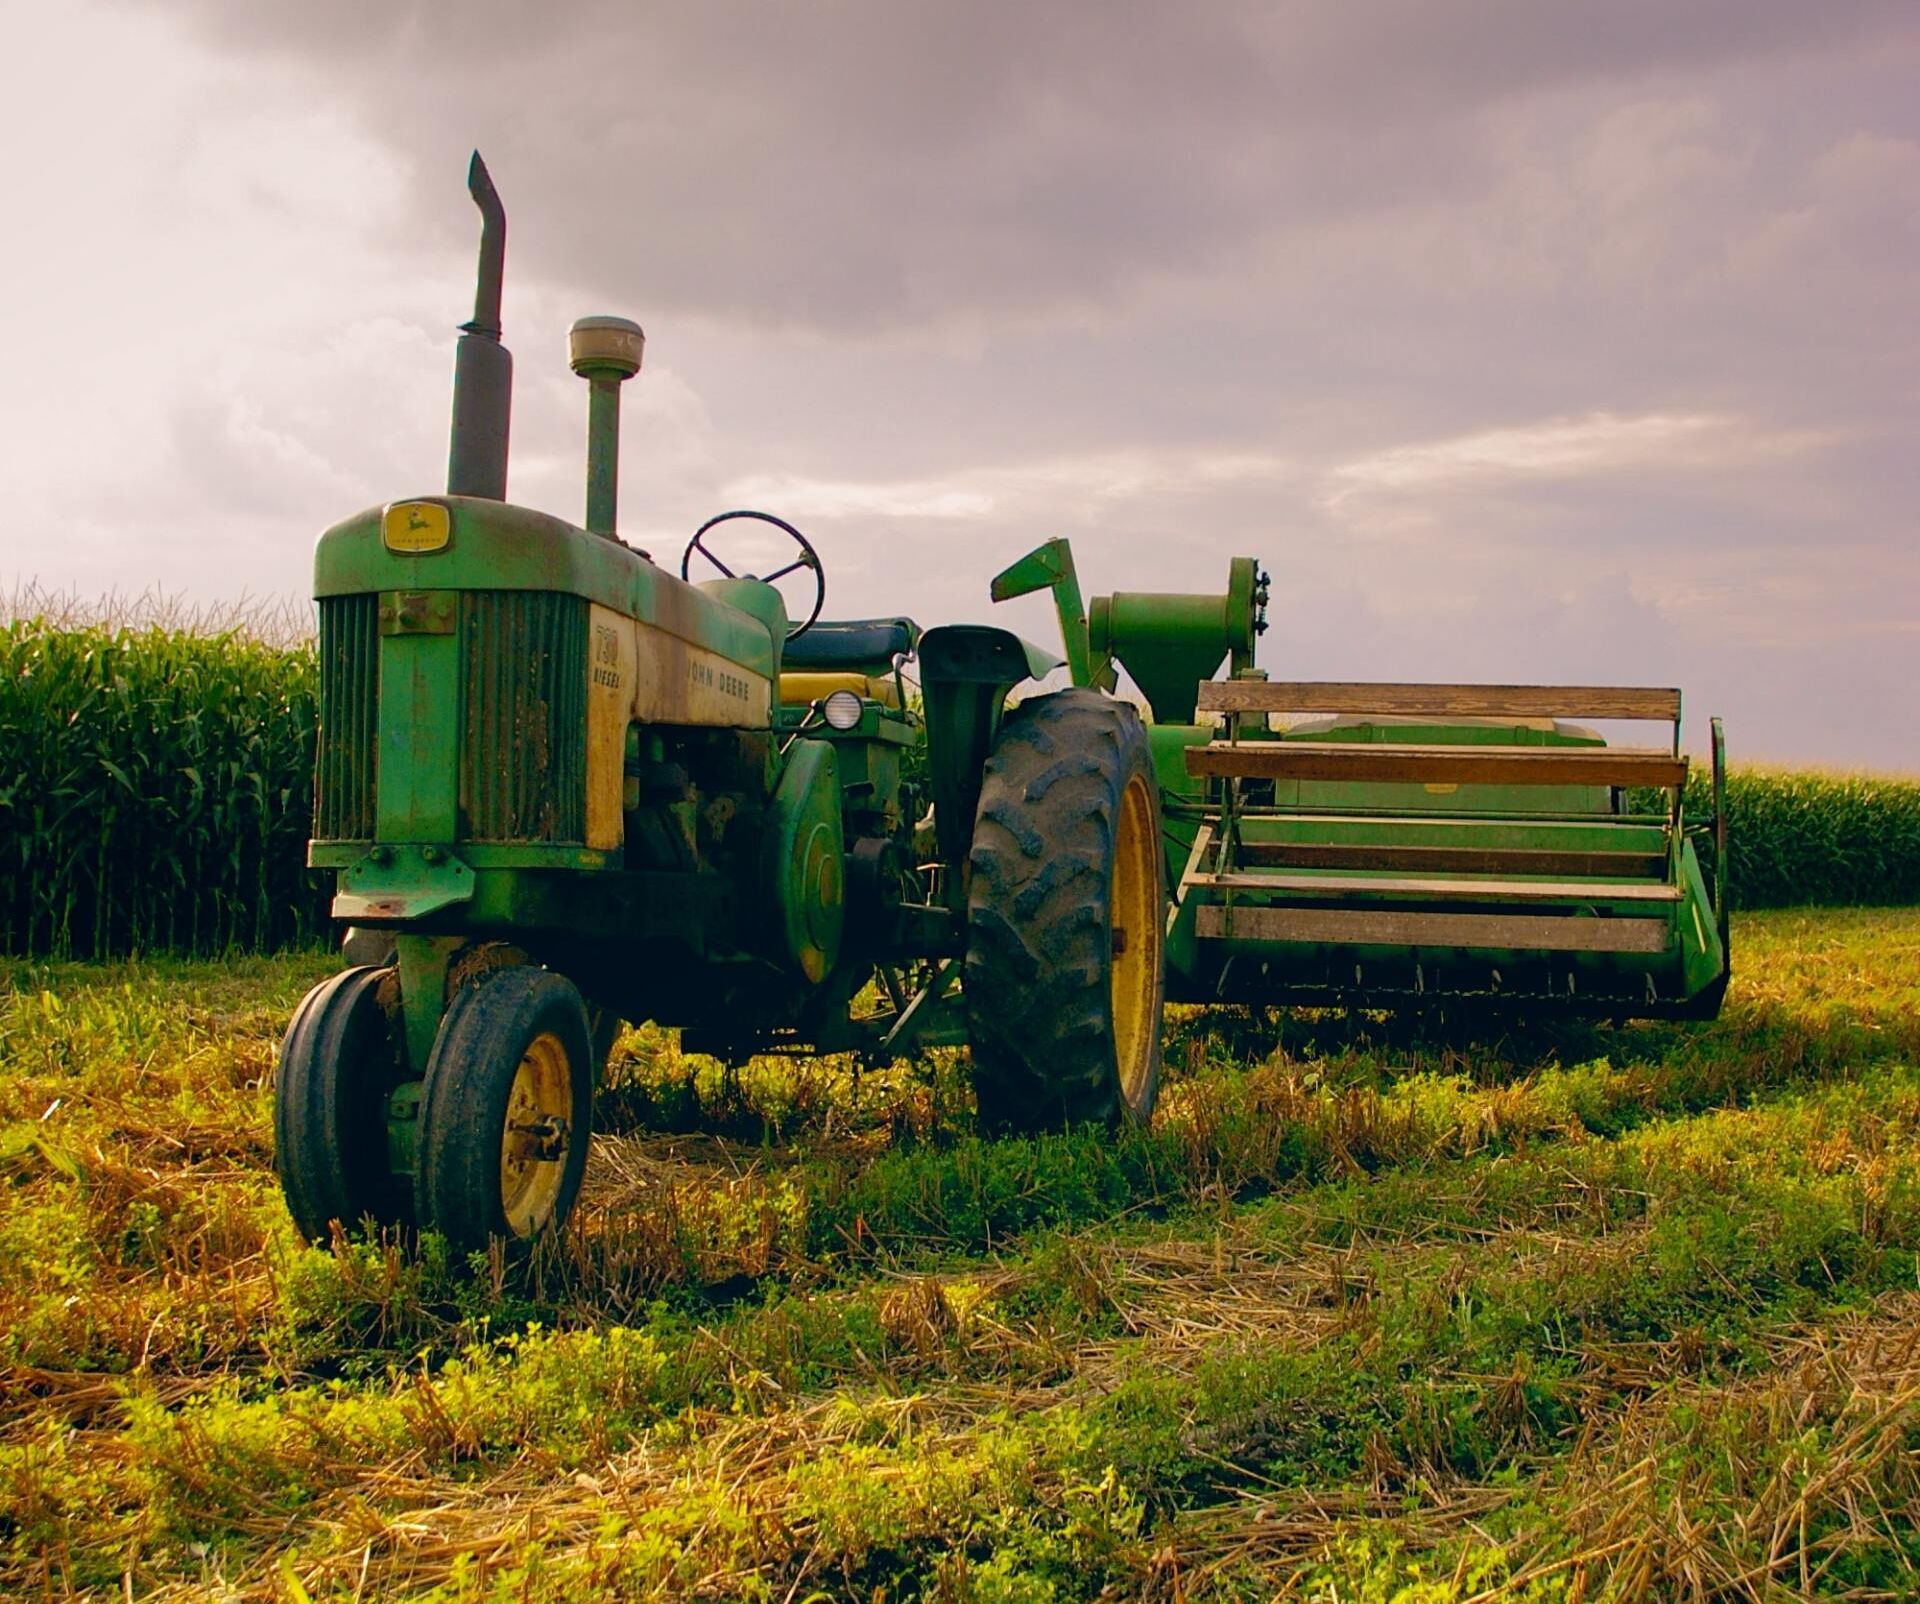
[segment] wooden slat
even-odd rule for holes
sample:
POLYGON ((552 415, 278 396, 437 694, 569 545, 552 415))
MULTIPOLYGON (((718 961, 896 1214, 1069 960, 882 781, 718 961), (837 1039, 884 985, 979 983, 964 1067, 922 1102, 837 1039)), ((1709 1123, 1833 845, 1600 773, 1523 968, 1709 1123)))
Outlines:
POLYGON ((1360 894, 1422 899, 1453 899, 1475 901, 1545 901, 1670 903, 1681 900, 1680 888, 1665 883, 1508 880, 1485 878, 1456 879, 1303 875, 1255 871, 1240 873, 1197 873, 1186 876, 1184 887, 1294 894, 1353 895, 1360 894))
POLYGON ((1631 823, 1622 823, 1622 816, 1587 813, 1582 815, 1542 814, 1532 812, 1465 815, 1450 813, 1421 814, 1386 810, 1374 814, 1353 809, 1336 812, 1248 805, 1241 810, 1241 820, 1263 826, 1281 822, 1292 825, 1390 824, 1396 834, 1424 830, 1458 833, 1464 830, 1498 833, 1509 830, 1516 822, 1527 825, 1548 824, 1556 832, 1596 837, 1613 836, 1624 830, 1664 830, 1668 822, 1666 814, 1631 816, 1631 823))
POLYGON ((1196 910, 1196 932, 1200 937, 1255 941, 1550 951, 1661 953, 1668 949, 1670 934, 1665 920, 1642 918, 1605 918, 1320 909, 1228 907, 1209 905, 1196 910))
POLYGON ((1189 853, 1180 883, 1174 887, 1170 897, 1166 921, 1166 933, 1170 938, 1182 911, 1183 887, 1188 877, 1200 872, 1213 845, 1215 825, 1210 821, 1200 824, 1189 853))
POLYGON ((1197 705, 1201 712, 1299 712, 1425 716, 1579 718, 1678 721, 1682 694, 1675 688, 1338 682, 1237 681, 1202 681, 1197 705))
POLYGON ((1607 747, 1537 747, 1387 744, 1350 742, 1262 741, 1233 745, 1219 742, 1185 749, 1189 775, 1300 780, 1474 784, 1632 786, 1671 788, 1685 784, 1687 760, 1660 749, 1607 747))
POLYGON ((1295 867, 1505 875, 1522 874, 1658 879, 1666 875, 1667 855, 1658 852, 1525 848, 1460 847, 1352 842, 1278 842, 1243 840, 1238 847, 1237 860, 1245 866, 1295 867))

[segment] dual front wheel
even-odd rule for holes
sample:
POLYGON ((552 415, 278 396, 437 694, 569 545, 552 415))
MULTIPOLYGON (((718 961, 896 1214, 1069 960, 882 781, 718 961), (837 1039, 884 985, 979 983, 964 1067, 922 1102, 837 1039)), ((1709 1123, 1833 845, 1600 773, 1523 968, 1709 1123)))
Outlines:
POLYGON ((486 972, 457 990, 443 1017, 420 1091, 414 1126, 414 1175, 397 1173, 390 1152, 389 1107, 402 1082, 393 997, 382 994, 392 970, 351 968, 315 987, 300 1007, 282 1047, 276 1097, 276 1150, 284 1194, 296 1225, 310 1241, 326 1241, 335 1224, 436 1229, 462 1257, 497 1238, 521 1248, 565 1220, 581 1187, 590 1135, 594 1041, 588 1010, 573 983, 548 970, 516 965, 486 972))

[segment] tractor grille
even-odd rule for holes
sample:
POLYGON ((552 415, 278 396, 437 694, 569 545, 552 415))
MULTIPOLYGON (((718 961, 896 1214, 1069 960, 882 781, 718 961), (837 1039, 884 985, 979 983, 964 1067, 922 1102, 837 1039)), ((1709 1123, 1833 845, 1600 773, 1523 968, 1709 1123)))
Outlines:
POLYGON ((469 592, 463 597, 462 638, 465 667, 461 802, 465 838, 478 841, 584 843, 586 814, 587 601, 580 597, 532 592, 469 592))
POLYGON ((319 725, 316 757, 314 831, 317 840, 368 840, 374 835, 378 613, 377 594, 323 597, 319 602, 319 725))

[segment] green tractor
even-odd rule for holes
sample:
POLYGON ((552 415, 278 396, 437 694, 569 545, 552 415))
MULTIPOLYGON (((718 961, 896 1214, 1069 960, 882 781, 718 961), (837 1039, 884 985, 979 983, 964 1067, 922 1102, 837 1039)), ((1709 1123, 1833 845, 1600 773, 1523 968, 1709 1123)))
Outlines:
POLYGON ((1714 1018, 1729 980, 1724 738, 1719 720, 1711 721, 1711 817, 1691 822, 1682 806, 1689 763, 1680 746, 1680 691, 1638 687, 1272 682, 1252 663, 1270 583, 1251 558, 1234 558, 1224 594, 1123 593, 1083 602, 1067 542, 1051 541, 994 580, 995 600, 1051 589, 1075 686, 1111 689, 1123 665, 1146 698, 1168 848, 1167 995, 1172 1001, 1329 1006, 1484 1020, 1490 1015, 1573 1013, 1610 1018, 1714 1018), (1661 725, 1666 738, 1658 747, 1612 745, 1579 718, 1661 725), (1697 847, 1712 840, 1710 883, 1697 847))
POLYGON ((457 346, 448 489, 366 510, 325 530, 315 553, 321 680, 312 866, 337 873, 333 915, 348 925, 347 966, 308 994, 287 1031, 276 1076, 276 1158, 293 1220, 311 1241, 360 1223, 437 1230, 462 1254, 501 1240, 518 1252, 564 1223, 583 1179, 595 1086, 620 1019, 680 1026, 686 1046, 736 1060, 762 1052, 849 1052, 884 1061, 968 1042, 982 1126, 1001 1129, 1145 1118, 1158 1080, 1167 898, 1159 785, 1143 719, 1090 683, 1009 705, 1010 693, 1060 666, 1057 658, 1000 627, 958 624, 921 632, 908 618, 825 620, 822 561, 792 525, 762 512, 725 512, 697 530, 673 574, 617 536, 619 389, 642 365, 642 330, 621 318, 585 318, 571 330, 571 367, 589 382, 586 514, 583 527, 505 501, 512 362, 499 337, 505 213, 477 154, 468 181, 483 221, 475 313, 457 346), (747 573, 735 542, 748 524, 790 543, 786 559, 747 573), (776 581, 811 586, 795 620, 776 581), (901 668, 916 659, 923 707, 911 706, 901 668))
POLYGON ((324 532, 316 556, 321 683, 312 866, 335 871, 349 966, 311 991, 288 1028, 275 1085, 277 1162, 294 1222, 313 1241, 360 1222, 438 1230, 461 1253, 501 1240, 518 1252, 564 1223, 583 1178, 595 1086, 620 1019, 679 1026, 685 1047, 736 1062, 756 1053, 851 1053, 878 1063, 966 1043, 983 1129, 1145 1120, 1157 1097, 1163 1000, 1407 1009, 1552 1008, 1616 1017, 1713 1015, 1728 981, 1722 740, 1713 724, 1713 820, 1686 820, 1677 690, 1271 682, 1253 664, 1269 586, 1252 559, 1234 559, 1223 594, 1082 596, 1066 542, 1045 544, 993 581, 995 600, 1051 589, 1062 625, 1065 661, 996 626, 823 619, 825 570, 808 540, 783 519, 743 508, 702 524, 671 574, 617 536, 619 388, 641 368, 642 330, 621 318, 584 318, 571 330, 571 365, 589 384, 586 513, 581 527, 505 501, 512 362, 499 339, 505 215, 477 154, 468 183, 483 218, 476 311, 458 343, 448 490, 367 509, 324 532), (1670 724, 1661 748, 1611 746, 1577 717, 1670 724), (751 574, 734 544, 746 524, 775 532, 789 554, 751 574), (1124 666, 1152 708, 1152 723, 1112 694, 1124 666), (1716 838, 1710 890, 1695 846, 1704 831, 1716 838), (1072 687, 1039 694, 1034 683, 1064 665, 1072 687), (779 582, 809 586, 796 622, 779 582))

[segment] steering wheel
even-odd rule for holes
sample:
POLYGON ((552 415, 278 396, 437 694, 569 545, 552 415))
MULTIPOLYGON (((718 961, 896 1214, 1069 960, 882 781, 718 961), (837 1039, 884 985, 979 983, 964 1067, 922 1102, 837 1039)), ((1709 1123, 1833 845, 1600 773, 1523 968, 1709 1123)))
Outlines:
POLYGON ((709 519, 697 529, 681 557, 680 578, 690 580, 690 565, 696 551, 726 578, 745 577, 769 584, 800 569, 810 570, 814 580, 815 598, 812 609, 803 622, 789 630, 786 639, 790 641, 805 633, 819 618, 825 599, 824 571, 818 555, 810 543, 793 525, 778 517, 759 511, 740 509, 721 513, 709 519), (704 543, 703 537, 718 525, 734 519, 750 519, 770 524, 788 535, 800 550, 794 560, 766 575, 738 575, 704 543))

